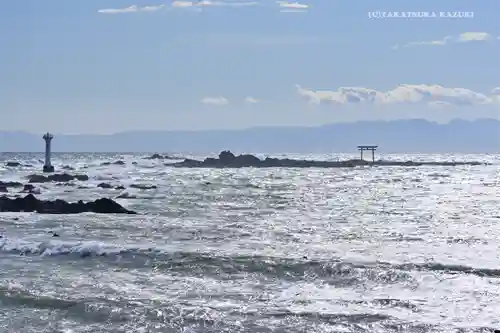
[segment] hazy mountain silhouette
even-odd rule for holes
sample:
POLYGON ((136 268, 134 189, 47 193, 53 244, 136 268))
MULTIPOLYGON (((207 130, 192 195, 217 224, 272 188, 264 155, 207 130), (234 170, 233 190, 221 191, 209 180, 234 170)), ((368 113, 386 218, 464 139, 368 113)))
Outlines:
MULTIPOLYGON (((500 120, 484 119, 472 121, 454 120, 446 124, 441 124, 419 119, 414 120, 382 121, 362 121, 350 123, 338 123, 315 127, 262 127, 237 130, 171 131, 134 131, 105 135, 67 135, 55 133, 52 150, 62 152, 214 152, 227 149, 237 152, 296 152, 300 153, 355 152, 358 144, 372 144, 379 145, 382 152, 427 152, 500 153, 500 120)), ((0 151, 9 152, 32 152, 43 151, 44 144, 40 134, 0 131, 0 151)))

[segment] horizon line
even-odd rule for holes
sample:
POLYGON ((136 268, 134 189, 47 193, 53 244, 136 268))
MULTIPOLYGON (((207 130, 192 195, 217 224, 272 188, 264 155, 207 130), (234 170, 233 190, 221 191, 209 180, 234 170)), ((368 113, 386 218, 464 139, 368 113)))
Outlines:
MULTIPOLYGON (((472 123, 482 121, 491 121, 500 122, 500 119, 492 118, 478 118, 473 120, 458 118, 453 118, 444 123, 440 123, 436 121, 423 118, 411 118, 407 119, 379 120, 360 120, 335 122, 319 125, 269 125, 255 126, 243 128, 224 128, 202 129, 152 129, 134 130, 134 129, 110 133, 60 133, 48 131, 55 136, 111 136, 123 134, 138 133, 147 133, 186 132, 200 132, 223 131, 228 132, 245 131, 257 129, 288 128, 318 128, 335 125, 366 123, 388 123, 401 122, 422 121, 440 126, 447 125, 454 122, 465 122, 472 123)), ((39 132, 32 132, 24 130, 4 130, 0 129, 0 133, 40 135, 47 133, 46 130, 39 132)))

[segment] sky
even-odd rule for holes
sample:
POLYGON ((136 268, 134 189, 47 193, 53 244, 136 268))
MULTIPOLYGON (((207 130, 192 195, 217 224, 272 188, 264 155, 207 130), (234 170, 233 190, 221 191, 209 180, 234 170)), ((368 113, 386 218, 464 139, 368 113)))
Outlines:
POLYGON ((185 1, 93 0, 79 1, 57 0, 4 1, 0 14, 0 130, 51 131, 66 133, 111 133, 130 130, 155 130, 244 128, 256 126, 311 126, 328 123, 363 120, 421 118, 443 122, 455 118, 471 119, 487 117, 500 118, 500 1, 399 1, 304 0, 300 2, 252 1, 185 1))

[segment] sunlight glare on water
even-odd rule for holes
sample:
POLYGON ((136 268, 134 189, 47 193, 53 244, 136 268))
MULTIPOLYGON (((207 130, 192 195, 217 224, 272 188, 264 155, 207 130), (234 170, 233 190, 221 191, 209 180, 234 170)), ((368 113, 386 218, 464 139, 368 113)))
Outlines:
MULTIPOLYGON (((439 155, 387 155, 387 160, 475 160, 491 162, 490 166, 428 167, 367 167, 328 169, 177 169, 164 166, 164 161, 144 160, 141 155, 86 154, 59 154, 53 159, 57 169, 67 164, 90 177, 89 181, 66 184, 40 183, 41 199, 92 200, 101 197, 115 198, 126 191, 128 197, 116 201, 141 215, 127 216, 87 214, 69 215, 41 215, 30 213, 0 213, 0 330, 7 332, 182 332, 187 333, 216 332, 490 332, 500 327, 499 304, 500 177, 499 158, 492 155, 449 156, 439 155), (130 188, 131 183, 156 185, 157 189, 145 190, 130 188), (98 188, 104 182, 116 186, 123 185, 126 190, 98 188), (117 160, 126 161, 125 165, 100 165, 117 160), (52 237, 50 231, 58 233, 60 237, 52 237)), ((39 155, 3 154, 0 161, 18 161, 32 166, 0 168, 0 180, 27 182, 25 176, 40 172, 39 155)), ((292 158, 343 159, 347 156, 290 156, 292 158)), ((10 196, 20 190, 9 188, 10 196)))

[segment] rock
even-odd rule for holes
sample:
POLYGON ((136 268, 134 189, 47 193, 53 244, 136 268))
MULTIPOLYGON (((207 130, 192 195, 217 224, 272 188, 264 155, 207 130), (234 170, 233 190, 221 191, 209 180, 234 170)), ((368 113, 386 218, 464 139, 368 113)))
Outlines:
POLYGON ((97 187, 104 188, 104 189, 108 189, 113 188, 113 186, 107 183, 101 183, 97 185, 97 187))
POLYGON ((145 157, 145 159, 165 159, 165 157, 164 156, 157 153, 154 154, 148 157, 145 157))
POLYGON ((66 182, 74 180, 85 181, 89 180, 89 177, 86 175, 72 175, 64 173, 62 174, 55 174, 47 176, 41 175, 36 175, 36 174, 28 176, 29 182, 30 183, 42 183, 55 181, 58 182, 66 182))
POLYGON ((76 170, 74 168, 68 165, 66 165, 60 168, 64 170, 69 170, 71 171, 76 170))
POLYGON ((73 183, 65 182, 67 183, 63 182, 61 183, 57 183, 54 185, 59 186, 64 186, 68 187, 75 186, 75 184, 73 183))
POLYGON ((91 212, 105 214, 136 214, 136 212, 128 210, 123 207, 111 199, 105 198, 98 199, 94 201, 88 202, 79 201, 75 203, 69 203, 63 200, 58 199, 53 201, 39 200, 31 194, 29 194, 23 198, 19 197, 19 198, 12 199, 5 196, 0 197, 0 212, 35 212, 43 214, 74 214, 86 212, 91 212))
POLYGON ((26 184, 25 186, 24 184, 23 190, 20 192, 27 193, 31 193, 40 194, 40 190, 35 188, 36 187, 30 184, 26 184))
POLYGON ((124 186, 120 185, 118 186, 116 186, 115 189, 119 190, 123 190, 126 188, 124 186))
POLYGON ((137 184, 133 184, 129 186, 132 188, 140 189, 144 190, 153 189, 157 189, 157 186, 153 185, 137 184))
POLYGON ((253 155, 245 154, 236 156, 231 151, 223 151, 219 154, 219 158, 207 158, 202 161, 187 159, 179 163, 164 164, 167 166, 193 168, 231 168, 254 167, 259 168, 276 167, 299 168, 350 168, 360 166, 419 166, 426 165, 439 166, 476 165, 482 165, 487 163, 475 162, 416 162, 408 161, 404 162, 400 161, 377 161, 373 162, 364 160, 354 159, 343 161, 323 161, 305 160, 281 159, 268 157, 262 160, 253 155))
POLYGON ((101 163, 101 166, 116 165, 123 165, 127 164, 123 161, 119 160, 118 161, 112 162, 105 162, 101 163))
POLYGON ((156 153, 148 157, 143 158, 146 159, 150 159, 148 160, 159 159, 163 160, 166 159, 171 159, 175 160, 178 159, 182 159, 178 157, 169 156, 167 155, 163 155, 156 153))
POLYGON ((18 167, 22 166, 22 164, 18 162, 10 161, 8 161, 5 165, 8 167, 18 167))
POLYGON ((0 193, 7 193, 8 191, 7 187, 2 185, 0 185, 0 193))
POLYGON ((4 182, 0 181, 0 186, 7 187, 7 188, 10 187, 22 187, 23 185, 22 183, 18 182, 4 182))

